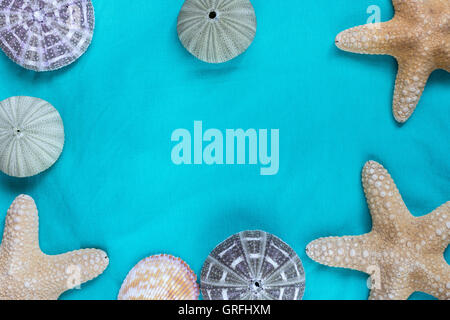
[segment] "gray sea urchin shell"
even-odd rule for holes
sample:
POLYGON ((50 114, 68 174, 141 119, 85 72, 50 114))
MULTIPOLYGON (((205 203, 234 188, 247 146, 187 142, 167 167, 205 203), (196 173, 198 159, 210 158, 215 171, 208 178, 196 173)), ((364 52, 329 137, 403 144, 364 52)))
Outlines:
POLYGON ((203 267, 201 275, 201 289, 204 300, 297 300, 302 298, 305 287, 305 275, 301 260, 291 247, 275 236, 262 231, 245 231, 232 236, 217 246, 208 257, 203 267))
POLYGON ((88 48, 92 40, 95 21, 93 6, 91 0, 0 0, 0 47, 10 59, 25 68, 36 71, 49 71, 58 69, 70 64, 79 58, 88 48))
POLYGON ((249 0, 186 0, 179 14, 177 29, 180 41, 186 49, 200 60, 211 63, 222 63, 234 58, 244 52, 251 45, 256 33, 256 16, 252 5, 249 0))

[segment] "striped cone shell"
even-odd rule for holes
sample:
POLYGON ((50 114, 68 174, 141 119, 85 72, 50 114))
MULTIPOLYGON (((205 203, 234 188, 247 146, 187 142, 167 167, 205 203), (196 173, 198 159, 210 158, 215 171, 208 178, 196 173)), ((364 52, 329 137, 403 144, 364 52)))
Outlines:
POLYGON ((27 177, 35 175, 47 169, 54 164, 59 157, 63 149, 64 143, 64 129, 62 120, 57 110, 47 102, 38 98, 28 97, 12 97, 0 102, 0 170, 8 175, 16 177, 27 177))
POLYGON ((179 258, 174 257, 170 255, 156 255, 144 259, 137 264, 128 274, 122 285, 118 296, 118 300, 197 300, 199 295, 199 290, 197 282, 197 277, 185 262, 179 258))
POLYGON ((91 0, 0 0, 0 47, 11 60, 25 68, 35 71, 49 71, 61 68, 70 64, 79 58, 88 48, 92 40, 95 21, 94 10, 91 0))
POLYGON ((201 60, 210 63, 221 63, 232 59, 244 52, 251 45, 256 33, 256 18, 253 6, 249 0, 186 0, 179 14, 177 29, 180 40, 185 48, 192 54, 201 60))
POLYGON ((217 246, 208 257, 203 267, 201 275, 201 289, 204 300, 297 300, 302 298, 305 287, 305 275, 301 260, 295 252, 285 243, 274 235, 261 231, 245 231, 232 236, 217 246))

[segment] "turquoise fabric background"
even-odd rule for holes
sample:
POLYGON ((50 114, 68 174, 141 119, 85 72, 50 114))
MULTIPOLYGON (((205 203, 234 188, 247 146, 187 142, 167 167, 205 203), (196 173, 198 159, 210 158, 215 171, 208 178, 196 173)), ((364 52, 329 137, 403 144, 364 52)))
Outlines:
MULTIPOLYGON (((306 271, 306 299, 367 299, 366 274, 354 271, 324 267, 310 260, 303 251, 308 242, 322 236, 363 234, 371 229, 371 222, 360 181, 361 170, 366 160, 378 160, 389 170, 412 213, 418 216, 428 213, 450 199, 449 126, 450 76, 442 70, 433 73, 417 110, 405 125, 396 124, 391 113, 392 93, 397 67, 394 59, 387 56, 363 56, 339 51, 334 45, 334 37, 342 30, 366 22, 368 5, 380 5, 383 22, 394 15, 390 0, 341 0, 335 1, 253 0, 259 26, 255 40, 247 52, 233 61, 219 65, 208 65, 192 57, 181 45, 177 37, 176 22, 183 0, 94 0, 96 27, 92 45, 81 59, 60 71, 40 74, 25 70, 0 55, 0 100, 16 95, 36 96, 49 101, 59 110, 65 124, 66 144, 60 160, 47 172, 29 179, 15 179, 0 174, 0 217, 2 224, 8 207, 18 194, 25 193, 34 197, 40 212, 40 244, 45 253, 56 254, 83 247, 93 247, 107 250, 111 264, 102 276, 62 295, 63 299, 115 299, 125 275, 142 258, 153 254, 166 253, 182 257, 199 276, 204 261, 211 250, 228 236, 246 229, 261 229, 279 236, 299 253, 306 271), (171 132, 179 127, 193 130, 193 120, 202 120, 204 128, 280 129, 280 170, 277 176, 259 176, 259 166, 175 166, 171 161, 171 132)), ((415 294, 414 298, 430 298, 424 294, 415 294)))

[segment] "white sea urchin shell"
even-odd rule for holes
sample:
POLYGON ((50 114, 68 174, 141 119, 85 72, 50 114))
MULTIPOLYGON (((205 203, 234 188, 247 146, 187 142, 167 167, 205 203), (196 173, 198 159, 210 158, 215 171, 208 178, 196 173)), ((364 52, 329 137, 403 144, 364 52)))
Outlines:
POLYGON ((27 177, 35 175, 47 169, 54 164, 61 154, 64 144, 64 129, 62 120, 57 110, 47 102, 38 98, 26 97, 12 97, 0 102, 0 170, 8 175, 16 177, 27 177))
POLYGON ((244 52, 251 45, 256 33, 256 18, 253 6, 249 0, 186 0, 179 14, 177 29, 180 41, 186 49, 200 60, 211 63, 221 63, 232 59, 244 52))

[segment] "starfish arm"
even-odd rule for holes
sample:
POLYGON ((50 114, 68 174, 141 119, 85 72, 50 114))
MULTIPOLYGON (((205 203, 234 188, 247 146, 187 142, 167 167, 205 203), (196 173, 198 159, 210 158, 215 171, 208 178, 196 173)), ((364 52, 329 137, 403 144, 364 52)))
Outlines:
POLYGON ((21 195, 16 198, 8 211, 5 221, 5 230, 0 249, 0 299, 57 299, 63 292, 89 280, 102 273, 108 265, 108 259, 104 251, 93 249, 80 250, 56 256, 45 255, 39 248, 38 227, 38 212, 32 197, 21 195))
POLYGON ((387 22, 374 24, 368 24, 351 28, 338 34, 335 41, 337 47, 345 51, 364 54, 386 54, 393 55, 395 49, 405 36, 399 32, 396 20, 395 19, 387 22))
POLYGON ((440 27, 442 34, 445 34, 441 43, 442 45, 438 51, 435 58, 436 62, 437 68, 442 69, 450 73, 450 1, 445 1, 446 5, 446 8, 441 9, 441 12, 447 12, 447 14, 441 16, 438 23, 440 27))
POLYGON ((30 253, 35 250, 39 250, 38 230, 39 226, 38 217, 38 213, 36 205, 34 201, 31 197, 24 195, 19 195, 13 202, 8 210, 5 222, 4 233, 1 245, 2 255, 7 253, 19 256, 26 252, 30 253))
MULTIPOLYGON (((426 13, 427 12, 424 12, 423 0, 415 1, 415 2, 408 0, 392 0, 393 5, 397 16, 399 16, 410 19, 413 18, 417 20, 420 19, 420 15, 422 15, 426 13)), ((439 0, 437 1, 441 1, 443 0, 439 0)))
POLYGON ((405 219, 410 219, 412 217, 403 201, 399 192, 393 180, 387 170, 381 165, 374 161, 368 161, 364 167, 362 175, 362 181, 367 201, 372 217, 373 230, 385 235, 396 236, 400 227, 405 219))
POLYGON ((406 300, 415 291, 411 284, 408 266, 403 263, 399 263, 398 259, 393 257, 387 258, 390 255, 386 252, 383 252, 384 259, 381 259, 382 263, 374 267, 371 276, 370 288, 371 290, 369 298, 371 300, 406 300))
POLYGON ((99 275, 105 270, 109 263, 108 257, 104 251, 96 249, 82 249, 55 256, 45 256, 46 264, 46 281, 53 286, 56 298, 65 291, 69 290, 81 285, 81 284, 93 279, 99 275))
POLYGON ((427 293, 441 300, 450 300, 450 267, 445 260, 443 256, 437 256, 439 257, 427 258, 427 264, 422 266, 422 270, 412 276, 413 283, 415 288, 415 291, 419 291, 427 293))
POLYGON ((319 239, 312 242, 307 246, 306 251, 307 255, 313 260, 321 264, 333 267, 349 268, 370 274, 371 272, 371 266, 375 264, 375 253, 370 246, 372 235, 371 233, 360 236, 328 237, 319 239))
POLYGON ((413 292, 410 288, 392 288, 384 289, 378 288, 380 289, 373 288, 370 292, 369 300, 407 300, 409 297, 413 292))
POLYGON ((393 101, 393 111, 395 119, 399 122, 402 123, 406 122, 410 117, 416 108, 422 94, 431 72, 435 69, 432 62, 428 61, 422 57, 411 57, 397 57, 399 68, 395 85, 395 89, 393 101))
POLYGON ((443 253, 445 249, 446 249, 450 242, 450 201, 449 201, 439 207, 429 214, 415 219, 418 223, 418 228, 425 244, 424 249, 429 252, 443 253))

